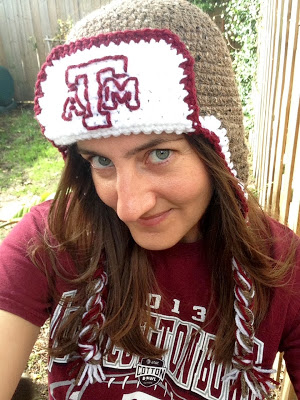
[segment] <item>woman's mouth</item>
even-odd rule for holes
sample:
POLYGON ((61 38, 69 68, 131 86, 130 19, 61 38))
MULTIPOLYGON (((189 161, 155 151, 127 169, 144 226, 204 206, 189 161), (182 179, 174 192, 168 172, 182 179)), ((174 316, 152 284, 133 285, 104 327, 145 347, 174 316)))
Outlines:
POLYGON ((168 217, 172 210, 171 209, 166 211, 149 216, 139 218, 138 222, 142 225, 145 226, 149 227, 158 225, 168 217))

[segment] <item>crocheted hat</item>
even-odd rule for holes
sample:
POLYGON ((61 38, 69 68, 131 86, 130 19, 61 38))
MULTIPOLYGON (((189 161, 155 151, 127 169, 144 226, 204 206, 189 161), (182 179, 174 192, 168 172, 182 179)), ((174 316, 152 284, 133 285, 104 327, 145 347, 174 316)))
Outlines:
MULTIPOLYGON (((92 13, 76 24, 69 35, 67 44, 52 50, 38 77, 36 88, 35 111, 45 136, 50 140, 64 153, 68 145, 84 139, 117 136, 121 134, 158 133, 197 134, 206 136, 239 183, 248 181, 247 151, 244 138, 242 109, 227 47, 219 30, 206 14, 186 0, 116 0, 92 13)), ((273 384, 267 375, 272 371, 264 370, 254 362, 254 324, 253 309, 254 289, 253 284, 239 263, 234 259, 232 264, 235 283, 236 341, 231 370, 225 378, 233 383, 233 387, 246 396, 249 390, 258 398, 263 398, 273 384)), ((83 363, 78 381, 80 385, 87 376, 91 383, 105 379, 101 366, 101 352, 99 343, 92 343, 89 333, 92 329, 89 316, 94 316, 94 309, 100 310, 99 319, 103 322, 105 305, 101 295, 107 280, 105 272, 101 270, 97 292, 87 303, 82 325, 82 333, 78 344, 83 363)), ((244 213, 247 207, 243 191, 237 190, 244 213)))
MULTIPOLYGON (((80 39, 97 37, 100 33, 106 33, 130 30, 141 30, 147 28, 169 30, 181 39, 194 61, 194 66, 196 97, 201 116, 214 116, 218 121, 213 119, 203 124, 213 131, 225 129, 228 135, 231 158, 239 179, 246 183, 248 177, 247 150, 244 139, 243 120, 241 105, 232 68, 230 56, 225 43, 218 29, 208 16, 196 7, 184 0, 117 0, 90 14, 75 25, 68 38, 69 46, 60 46, 52 51, 38 78, 36 97, 36 114, 46 136, 58 146, 63 146, 87 137, 100 137, 100 132, 96 130, 91 131, 91 124, 99 125, 103 136, 116 135, 118 128, 123 133, 143 131, 145 133, 152 129, 157 132, 162 129, 179 133, 191 131, 186 125, 185 113, 179 112, 176 102, 158 104, 154 95, 149 100, 147 97, 154 87, 158 87, 164 83, 158 95, 165 93, 168 101, 186 96, 185 92, 175 91, 185 71, 176 76, 176 70, 172 71, 170 66, 171 60, 166 48, 158 38, 142 37, 131 39, 140 43, 136 45, 135 54, 125 54, 126 36, 87 41, 80 39), (116 55, 120 54, 120 45, 127 60, 127 72, 124 71, 125 61, 106 59, 107 68, 112 68, 114 72, 103 74, 99 79, 99 85, 94 85, 96 92, 101 84, 103 92, 109 92, 117 80, 114 74, 124 74, 133 77, 127 84, 125 76, 119 80, 119 97, 115 94, 115 104, 108 93, 109 100, 98 106, 98 115, 103 118, 95 118, 96 109, 90 109, 85 96, 98 98, 97 93, 87 92, 87 84, 81 76, 86 75, 90 80, 93 69, 105 69, 103 58, 107 54, 110 58, 114 53, 109 49, 115 43, 116 55), (143 92, 142 76, 149 83, 143 92), (107 127, 106 116, 111 119, 110 133, 107 127), (131 100, 126 103, 125 98, 132 89, 131 100), (79 66, 83 60, 90 64, 79 66), (145 73, 139 76, 138 67, 145 73), (102 84, 104 79, 108 80, 104 88, 102 84), (70 130, 73 134, 73 138, 67 136, 70 130), (98 64, 90 61, 102 59, 98 64), (124 122, 116 126, 116 120, 124 122), (139 79, 135 86, 134 77, 139 79), (151 46, 155 40, 157 46, 151 46), (73 116, 73 125, 69 122, 73 116), (149 65, 146 71, 142 68, 149 65), (143 122, 138 125, 141 117, 143 122), (118 118, 120 112, 123 118, 118 118), (148 108, 144 108, 147 101, 148 108), (90 56, 87 50, 91 50, 90 56)), ((96 100, 89 103, 97 108, 96 100)), ((175 62, 180 66, 180 56, 175 62)))

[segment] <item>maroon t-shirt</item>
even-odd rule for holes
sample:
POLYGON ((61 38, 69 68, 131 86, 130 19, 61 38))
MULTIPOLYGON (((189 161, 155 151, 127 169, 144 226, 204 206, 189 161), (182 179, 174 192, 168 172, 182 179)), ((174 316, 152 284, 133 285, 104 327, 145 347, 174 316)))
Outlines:
MULTIPOLYGON (((222 365, 216 365, 213 361, 210 350, 215 339, 216 327, 216 320, 211 321, 208 317, 214 314, 211 292, 210 269, 205 256, 204 244, 200 241, 192 244, 180 243, 170 249, 151 252, 152 263, 161 292, 149 294, 152 314, 156 329, 150 333, 150 340, 158 346, 168 350, 161 359, 151 360, 129 355, 120 348, 114 348, 111 354, 103 360, 103 371, 107 379, 102 383, 75 385, 69 374, 68 357, 49 360, 49 398, 55 400, 141 400, 172 399, 176 400, 209 399, 230 399, 229 385, 221 380, 227 371, 222 365)), ((66 311, 53 301, 49 293, 47 280, 44 274, 32 264, 27 255, 28 242, 44 231, 50 203, 47 202, 33 208, 14 229, 4 241, 0 249, 0 308, 18 315, 40 327, 50 315, 52 334, 66 311)), ((300 395, 300 260, 286 286, 275 288, 269 310, 255 335, 255 348, 256 364, 266 369, 271 369, 277 351, 284 351, 287 368, 298 396, 300 395)), ((292 232, 271 220, 273 234, 281 238, 280 244, 273 251, 278 258, 285 252, 291 240, 292 232)), ((56 286, 62 297, 69 298, 71 304, 75 291, 56 276, 56 286)), ((65 253, 60 260, 68 271, 72 271, 74 267, 69 256, 65 253)), ((71 306, 66 312, 72 312, 71 306)), ((49 262, 49 273, 52 274, 49 262)))

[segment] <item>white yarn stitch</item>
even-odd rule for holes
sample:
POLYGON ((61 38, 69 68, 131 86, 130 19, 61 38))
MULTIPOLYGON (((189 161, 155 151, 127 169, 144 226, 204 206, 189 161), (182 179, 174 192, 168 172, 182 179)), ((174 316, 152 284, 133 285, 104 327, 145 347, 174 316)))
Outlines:
POLYGON ((234 168, 234 166, 231 160, 231 154, 229 150, 229 139, 227 135, 227 130, 224 128, 220 128, 221 126, 221 121, 216 118, 215 116, 211 115, 209 116, 199 117, 200 121, 200 122, 203 127, 204 128, 209 130, 217 135, 220 141, 219 144, 221 148, 222 152, 225 157, 225 160, 228 166, 232 173, 235 177, 237 176, 237 172, 234 168))

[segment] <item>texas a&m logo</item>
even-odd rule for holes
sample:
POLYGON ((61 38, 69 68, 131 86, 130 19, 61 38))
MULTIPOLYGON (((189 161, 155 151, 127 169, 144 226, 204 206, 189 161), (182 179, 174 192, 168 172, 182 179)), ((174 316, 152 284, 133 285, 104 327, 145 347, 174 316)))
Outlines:
POLYGON ((65 101, 63 109, 62 118, 66 121, 72 121, 74 117, 81 117, 83 126, 88 130, 92 130, 112 127, 111 111, 116 110, 121 104, 131 111, 137 110, 140 106, 138 80, 136 77, 131 77, 127 74, 128 58, 119 54, 118 56, 108 56, 90 61, 82 64, 69 66, 66 71, 65 75, 66 83, 69 89, 70 95, 65 101))

